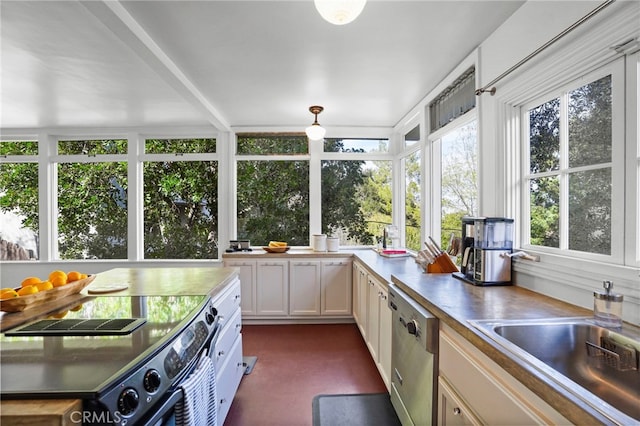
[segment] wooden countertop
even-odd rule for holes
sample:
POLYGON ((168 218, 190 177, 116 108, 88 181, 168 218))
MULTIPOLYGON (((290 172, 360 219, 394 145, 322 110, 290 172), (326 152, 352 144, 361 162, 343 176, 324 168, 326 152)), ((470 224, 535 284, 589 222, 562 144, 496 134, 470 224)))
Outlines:
MULTIPOLYGON (((592 311, 551 298, 517 286, 475 286, 455 278, 450 274, 425 274, 413 259, 396 259, 388 260, 376 255, 373 251, 359 251, 354 254, 380 277, 386 279, 408 294, 440 320, 452 328, 574 424, 611 424, 611 419, 607 418, 559 385, 536 374, 531 365, 505 351, 469 323, 470 320, 503 319, 542 319, 546 318, 592 316, 592 311)), ((630 330, 638 332, 638 328, 625 323, 630 330)))
MULTIPOLYGON (((2 313, 0 317, 0 327, 3 331, 25 322, 44 317, 76 305, 94 296, 88 294, 89 289, 112 284, 126 284, 128 289, 108 294, 116 296, 161 296, 184 295, 209 295, 214 296, 225 288, 227 283, 231 282, 238 272, 232 268, 209 267, 205 268, 124 268, 114 269, 98 274, 95 280, 79 294, 68 297, 55 303, 42 306, 15 313, 2 313)), ((0 422, 4 425, 60 425, 81 424, 75 420, 81 418, 82 402, 78 400, 1 400, 0 405, 0 422)))
POLYGON ((286 258, 292 257, 297 258, 352 258, 354 251, 352 250, 340 250, 336 252, 318 252, 314 251, 310 248, 297 247, 293 247, 285 253, 268 253, 260 247, 252 247, 252 251, 226 252, 222 254, 222 259, 258 259, 265 258, 269 259, 286 258))

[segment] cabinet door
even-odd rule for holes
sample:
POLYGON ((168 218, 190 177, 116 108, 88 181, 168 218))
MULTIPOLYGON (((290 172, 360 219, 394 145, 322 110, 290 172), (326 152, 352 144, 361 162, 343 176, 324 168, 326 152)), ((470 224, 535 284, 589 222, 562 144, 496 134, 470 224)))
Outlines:
POLYGON ((239 275, 241 287, 241 303, 242 315, 246 316, 255 315, 257 312, 257 306, 256 299, 257 295, 256 282, 256 261, 236 260, 229 260, 224 262, 225 267, 234 267, 240 270, 239 275))
POLYGON ((354 287, 357 287, 357 297, 354 302, 355 310, 357 313, 356 318, 358 326, 363 337, 366 341, 367 332, 368 312, 367 305, 368 307, 368 277, 363 265, 357 264, 357 278, 354 283, 354 287))
POLYGON ((464 404, 462 400, 455 392, 441 375, 438 379, 438 426, 457 426, 480 425, 481 423, 473 414, 470 408, 464 404))
POLYGON ((257 314, 267 316, 284 316, 288 315, 288 300, 289 290, 288 261, 258 261, 256 275, 257 299, 257 314))
POLYGON ((380 299, 379 290, 380 286, 369 274, 367 289, 368 299, 367 332, 367 344, 374 360, 377 364, 379 361, 379 311, 380 299))
POLYGON ((292 315, 307 315, 318 316, 321 312, 321 265, 320 261, 292 261, 290 263, 290 270, 289 313, 292 315))
POLYGON ((352 294, 351 283, 351 261, 330 260, 322 261, 322 282, 321 305, 321 315, 349 315, 352 313, 351 306, 351 298, 352 294))
POLYGON ((381 375, 388 389, 389 389, 391 377, 392 334, 392 312, 388 305, 388 288, 380 286, 379 291, 380 291, 379 308, 379 361, 381 368, 381 375))

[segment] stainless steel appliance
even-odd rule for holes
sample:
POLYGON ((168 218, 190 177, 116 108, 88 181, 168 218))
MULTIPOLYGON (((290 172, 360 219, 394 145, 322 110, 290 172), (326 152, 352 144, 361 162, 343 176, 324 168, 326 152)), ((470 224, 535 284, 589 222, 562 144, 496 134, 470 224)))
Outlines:
POLYGON ((462 217, 462 259, 460 272, 452 275, 478 286, 497 285, 511 285, 511 254, 513 246, 513 219, 498 217, 462 217))
POLYGON ((437 387, 435 379, 437 368, 438 330, 438 320, 410 297, 394 285, 389 285, 389 306, 392 311, 393 324, 392 329, 392 361, 391 400, 395 410, 403 426, 436 424, 436 409, 437 387))
POLYGON ((16 327, 6 332, 0 339, 1 368, 0 373, 0 396, 4 399, 23 399, 70 398, 83 400, 83 413, 77 413, 76 419, 88 424, 131 425, 164 424, 172 421, 176 404, 183 398, 180 385, 196 366, 203 354, 213 354, 219 328, 217 311, 209 296, 101 296, 92 298, 60 319, 50 317, 16 327))

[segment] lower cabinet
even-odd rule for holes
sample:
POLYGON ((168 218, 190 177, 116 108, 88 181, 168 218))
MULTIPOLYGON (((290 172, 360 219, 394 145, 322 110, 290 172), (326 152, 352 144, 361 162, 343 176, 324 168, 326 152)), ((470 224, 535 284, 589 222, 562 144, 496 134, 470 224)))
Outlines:
POLYGON ((525 424, 529 425, 570 424, 570 422, 479 350, 455 331, 441 322, 439 346, 438 411, 438 425, 480 424, 525 424))
POLYGON ((223 293, 214 297, 213 304, 217 309, 221 330, 215 345, 214 351, 210 355, 214 363, 216 374, 217 411, 218 424, 223 424, 244 373, 242 350, 242 336, 241 331, 242 327, 241 310, 242 298, 240 282, 236 279, 223 293))
POLYGON ((364 339, 388 390, 390 388, 391 368, 392 313, 388 305, 388 290, 386 285, 375 276, 366 272, 363 266, 355 262, 353 277, 358 280, 354 285, 354 299, 354 310, 358 312, 355 317, 364 339))
POLYGON ((288 316, 289 308, 289 262, 285 260, 277 260, 275 261, 257 261, 256 277, 257 301, 256 315, 260 316, 288 316))
POLYGON ((280 256, 276 259, 243 259, 233 258, 224 260, 224 266, 239 268, 243 293, 242 312, 243 318, 271 320, 280 319, 318 319, 330 317, 339 318, 350 318, 352 314, 352 279, 351 266, 352 262, 350 258, 333 258, 327 257, 309 259, 280 256))

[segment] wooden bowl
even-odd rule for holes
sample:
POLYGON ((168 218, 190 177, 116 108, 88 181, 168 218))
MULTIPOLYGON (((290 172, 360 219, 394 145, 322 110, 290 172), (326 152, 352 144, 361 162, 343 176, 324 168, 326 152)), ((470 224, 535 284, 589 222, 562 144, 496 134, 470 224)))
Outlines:
POLYGON ((284 246, 286 247, 263 247, 263 249, 269 253, 283 253, 289 250, 291 248, 288 246, 284 246))
POLYGON ((18 312, 56 300, 78 293, 87 286, 95 279, 96 275, 94 273, 86 278, 74 281, 65 285, 48 290, 29 295, 21 296, 0 301, 0 311, 9 312, 18 312))

